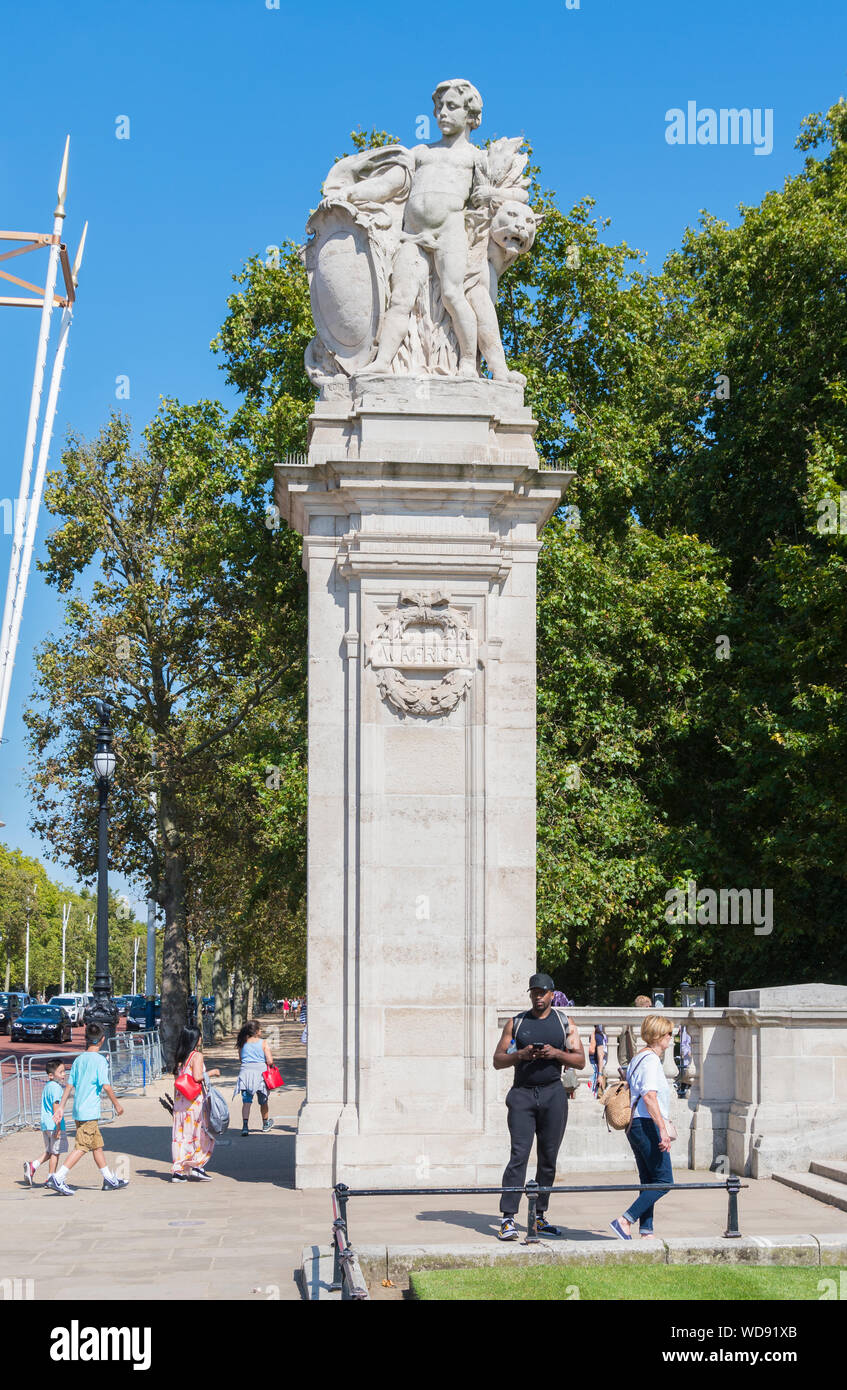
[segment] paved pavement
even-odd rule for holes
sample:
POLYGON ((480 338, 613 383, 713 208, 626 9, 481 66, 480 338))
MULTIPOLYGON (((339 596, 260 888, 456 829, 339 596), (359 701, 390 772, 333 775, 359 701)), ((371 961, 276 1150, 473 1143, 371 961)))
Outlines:
MULTIPOLYGON (((119 1192, 102 1192, 92 1159, 84 1158, 73 1172, 78 1191, 72 1199, 25 1186, 21 1163, 40 1152, 40 1134, 28 1129, 0 1140, 0 1279, 32 1279, 35 1299, 169 1299, 177 1297, 262 1301, 300 1298, 297 1276, 303 1246, 328 1242, 331 1219, 329 1192, 294 1190, 294 1135, 305 1084, 305 1053, 298 1024, 282 1025, 277 1015, 264 1023, 278 1029, 285 1088, 271 1095, 272 1132, 260 1133, 258 1107, 253 1105, 251 1136, 240 1137, 240 1103, 234 1103, 228 1141, 215 1147, 212 1183, 170 1184, 170 1121, 157 1099, 171 1088, 167 1079, 148 1087, 147 1095, 124 1098, 125 1115, 103 1129, 108 1156, 126 1165, 131 1186, 119 1192)), ((473 1198, 473 1209, 461 1209, 456 1198, 414 1198, 353 1199, 350 1204, 350 1232, 354 1245, 403 1245, 475 1243, 493 1236, 497 1221, 497 1197, 473 1198)), ((741 1230, 748 1236, 847 1233, 847 1214, 776 1183, 751 1181, 740 1197, 741 1230)), ((720 1236, 725 1226, 726 1198, 722 1192, 669 1194, 658 1209, 657 1228, 662 1236, 720 1236)), ((607 1224, 629 1198, 595 1193, 580 1197, 555 1197, 550 1212, 568 1238, 594 1242, 611 1238, 607 1224)), ((229 1096, 238 1070, 233 1040, 208 1052, 208 1065, 222 1067, 221 1086, 229 1096)), ((626 1181, 627 1175, 573 1175, 572 1182, 626 1181)), ((680 1179, 698 1180, 701 1175, 679 1173, 680 1179)))

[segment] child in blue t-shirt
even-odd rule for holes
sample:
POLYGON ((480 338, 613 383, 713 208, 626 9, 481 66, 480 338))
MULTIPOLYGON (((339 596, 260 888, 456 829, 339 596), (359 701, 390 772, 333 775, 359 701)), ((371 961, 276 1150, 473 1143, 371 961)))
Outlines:
POLYGON ((61 1117, 71 1089, 74 1090, 73 1116, 76 1128, 74 1149, 68 1160, 47 1181, 47 1186, 64 1195, 73 1195, 74 1191, 67 1183, 67 1174, 86 1152, 91 1152, 95 1162, 103 1177, 103 1190, 119 1189, 128 1185, 128 1180, 116 1176, 106 1163, 103 1138, 99 1128, 101 1093, 105 1093, 112 1103, 118 1115, 123 1114, 123 1109, 108 1081, 108 1065, 105 1058, 98 1054, 105 1036, 103 1029, 97 1023, 89 1023, 85 1030, 86 1051, 75 1058, 57 1113, 61 1117))
POLYGON ((49 1176, 56 1172, 59 1156, 68 1150, 65 1123, 59 1111, 65 1077, 65 1062, 60 1058, 49 1058, 44 1065, 48 1079, 42 1092, 41 1113, 41 1127, 44 1149, 42 1156, 34 1161, 25 1161, 23 1165, 25 1181, 32 1187, 34 1174, 42 1163, 49 1159, 49 1176))

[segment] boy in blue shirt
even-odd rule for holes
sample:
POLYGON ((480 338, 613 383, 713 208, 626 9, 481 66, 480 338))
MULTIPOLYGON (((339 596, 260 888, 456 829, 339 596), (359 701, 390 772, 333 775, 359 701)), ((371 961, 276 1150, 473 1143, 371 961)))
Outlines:
POLYGON ((75 1058, 57 1113, 61 1117, 71 1089, 74 1090, 73 1114, 76 1126, 75 1147, 66 1164, 48 1177, 46 1186, 65 1195, 73 1195, 75 1190, 69 1187, 66 1180, 69 1172, 86 1152, 91 1152, 97 1166, 103 1174, 103 1190, 115 1190, 127 1186, 129 1180, 116 1177, 106 1163, 103 1138, 99 1126, 101 1092, 105 1092, 119 1115, 123 1114, 123 1109, 108 1082, 108 1063, 99 1053, 105 1035, 103 1030, 96 1022, 86 1025, 86 1051, 75 1058))
POLYGON ((25 1181, 32 1187, 35 1172, 45 1160, 49 1160, 49 1176, 56 1172, 59 1156, 68 1151, 64 1120, 58 1112, 65 1080, 65 1062, 60 1058, 49 1058, 44 1065, 48 1080, 43 1089, 41 1107, 41 1129, 44 1146, 42 1157, 32 1162, 25 1161, 23 1165, 25 1181))

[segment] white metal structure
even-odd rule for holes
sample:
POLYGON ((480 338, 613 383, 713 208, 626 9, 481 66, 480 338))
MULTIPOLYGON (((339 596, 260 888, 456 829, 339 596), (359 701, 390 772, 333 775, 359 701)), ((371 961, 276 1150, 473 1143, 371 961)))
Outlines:
POLYGON ((67 926, 71 910, 71 903, 64 903, 62 911, 62 952, 61 993, 65 994, 65 973, 66 951, 66 940, 67 926))
POLYGON ((35 293, 35 297, 0 296, 0 306, 41 308, 39 333, 19 492, 15 510, 12 552, 0 636, 0 741, 2 737, 45 475, 78 278, 87 230, 86 223, 72 270, 61 234, 67 190, 69 136, 63 154, 52 234, 0 230, 0 242, 21 242, 20 247, 0 253, 1 262, 45 246, 49 247, 47 274, 43 288, 0 268, 0 278, 35 293), (53 307, 59 305, 63 311, 43 419, 41 407, 53 307), (65 297, 55 294, 59 265, 64 273, 65 297), (40 424, 41 431, 34 477, 32 472, 40 424))

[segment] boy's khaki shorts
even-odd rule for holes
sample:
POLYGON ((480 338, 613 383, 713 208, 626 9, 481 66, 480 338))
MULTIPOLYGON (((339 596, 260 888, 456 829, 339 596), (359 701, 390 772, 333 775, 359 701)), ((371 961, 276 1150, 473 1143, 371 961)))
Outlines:
POLYGON ((87 1151, 93 1151, 105 1147, 98 1121, 94 1120, 77 1124, 75 1138, 75 1147, 87 1151))
POLYGON ((42 1131, 45 1147, 45 1151, 48 1156, 58 1156, 68 1151, 68 1143, 66 1133, 61 1131, 57 1135, 52 1131, 42 1131))

